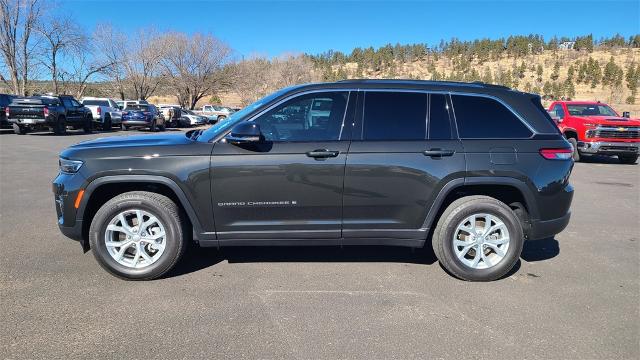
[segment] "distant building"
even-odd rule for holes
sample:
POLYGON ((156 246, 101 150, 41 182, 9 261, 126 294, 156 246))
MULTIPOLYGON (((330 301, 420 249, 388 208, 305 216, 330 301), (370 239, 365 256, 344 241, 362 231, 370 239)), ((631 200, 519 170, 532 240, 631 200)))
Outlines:
POLYGON ((574 48, 575 42, 573 41, 566 41, 561 43, 558 45, 559 50, 573 50, 574 48))

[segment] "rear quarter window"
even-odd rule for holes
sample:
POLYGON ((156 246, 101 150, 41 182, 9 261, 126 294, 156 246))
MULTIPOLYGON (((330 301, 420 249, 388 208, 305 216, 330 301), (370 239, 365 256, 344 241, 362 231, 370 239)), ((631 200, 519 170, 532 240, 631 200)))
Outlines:
POLYGON ((532 133, 516 115, 502 104, 496 100, 486 97, 467 95, 451 95, 454 112, 460 138, 467 139, 519 139, 531 137, 532 133))

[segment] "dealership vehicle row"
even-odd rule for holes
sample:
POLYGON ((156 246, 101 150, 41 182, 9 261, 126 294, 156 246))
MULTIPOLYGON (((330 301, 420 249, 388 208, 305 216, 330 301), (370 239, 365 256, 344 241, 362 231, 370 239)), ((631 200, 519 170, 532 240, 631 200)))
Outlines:
POLYGON ((168 127, 189 127, 216 123, 225 119, 236 110, 226 107, 207 105, 200 111, 195 112, 190 110, 184 109, 177 105, 162 105, 157 106, 144 100, 126 100, 116 101, 110 98, 86 97, 78 100, 68 95, 56 95, 50 94, 27 97, 18 97, 6 94, 0 94, 0 105, 2 109, 0 116, 0 128, 12 127, 16 134, 22 135, 32 131, 49 130, 57 134, 64 134, 68 128, 77 129, 81 128, 90 133, 94 129, 111 130, 115 127, 124 130, 128 130, 132 128, 144 128, 154 131, 163 131, 168 127))

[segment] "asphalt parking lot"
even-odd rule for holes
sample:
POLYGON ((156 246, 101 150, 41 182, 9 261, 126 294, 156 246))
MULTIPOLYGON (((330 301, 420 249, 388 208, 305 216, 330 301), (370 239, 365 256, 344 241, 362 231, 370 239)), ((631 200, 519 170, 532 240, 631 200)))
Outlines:
POLYGON ((20 136, 3 130, 0 141, 0 358, 416 358, 512 358, 637 359, 640 355, 640 165, 619 165, 617 161, 604 158, 576 164, 572 177, 575 191, 570 227, 553 239, 527 243, 517 270, 505 279, 489 283, 470 283, 456 280, 442 270, 431 251, 379 247, 345 248, 246 248, 192 251, 171 276, 153 282, 125 282, 103 272, 90 253, 83 254, 79 244, 63 237, 57 229, 51 183, 57 172, 57 153, 67 146, 90 138, 127 134, 123 132, 87 134, 71 131, 64 137, 45 133, 20 136))

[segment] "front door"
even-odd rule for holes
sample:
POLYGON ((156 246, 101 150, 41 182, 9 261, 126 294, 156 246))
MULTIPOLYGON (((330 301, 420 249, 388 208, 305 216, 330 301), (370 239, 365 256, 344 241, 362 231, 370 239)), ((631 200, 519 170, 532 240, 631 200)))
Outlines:
POLYGON ((214 146, 211 163, 212 192, 215 224, 219 240, 241 239, 266 240, 321 239, 335 239, 336 244, 341 236, 343 180, 350 135, 343 131, 347 108, 350 103, 348 91, 332 91, 297 95, 275 106, 251 120, 260 126, 265 141, 257 145, 234 145, 222 139, 214 146))

